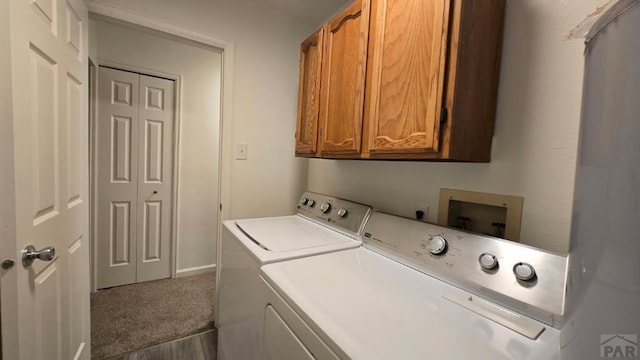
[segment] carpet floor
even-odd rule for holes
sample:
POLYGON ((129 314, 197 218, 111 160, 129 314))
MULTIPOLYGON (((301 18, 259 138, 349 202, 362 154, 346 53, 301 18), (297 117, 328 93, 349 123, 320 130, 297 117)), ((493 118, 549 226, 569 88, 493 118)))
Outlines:
POLYGON ((180 278, 160 280, 100 290, 91 296, 91 334, 93 359, 105 359, 202 332, 214 328, 213 317, 214 308, 215 272, 180 278))

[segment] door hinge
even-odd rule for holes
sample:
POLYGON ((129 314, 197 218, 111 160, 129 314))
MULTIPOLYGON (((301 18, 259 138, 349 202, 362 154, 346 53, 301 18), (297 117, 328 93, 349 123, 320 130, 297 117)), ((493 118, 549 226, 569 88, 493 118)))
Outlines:
POLYGON ((222 211, 222 203, 220 203, 219 206, 220 211, 222 211))
POLYGON ((441 110, 440 123, 441 125, 447 122, 448 116, 448 111, 446 107, 442 107, 441 110))

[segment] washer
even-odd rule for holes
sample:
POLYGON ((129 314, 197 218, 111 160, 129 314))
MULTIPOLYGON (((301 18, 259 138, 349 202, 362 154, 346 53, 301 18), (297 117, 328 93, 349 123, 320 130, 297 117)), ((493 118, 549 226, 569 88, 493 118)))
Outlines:
POLYGON ((567 261, 565 257, 501 239, 472 234, 380 213, 373 213, 366 226, 364 237, 365 247, 325 255, 266 265, 262 269, 263 285, 266 289, 263 359, 471 359, 486 360, 509 359, 558 359, 560 349, 559 330, 563 320, 567 261))
POLYGON ((219 259, 216 299, 216 320, 218 328, 218 359, 258 359, 261 351, 263 333, 265 288, 261 283, 259 276, 260 267, 266 264, 359 247, 365 224, 371 213, 371 207, 330 196, 309 192, 305 192, 296 207, 296 215, 288 216, 225 221, 223 225, 221 252, 219 259))

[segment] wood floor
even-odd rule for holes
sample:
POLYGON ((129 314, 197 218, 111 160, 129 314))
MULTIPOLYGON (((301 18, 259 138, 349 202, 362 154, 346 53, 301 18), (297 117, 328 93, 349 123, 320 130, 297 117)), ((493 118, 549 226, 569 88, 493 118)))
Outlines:
POLYGON ((217 330, 213 330, 207 332, 154 346, 149 348, 130 353, 119 357, 113 358, 113 360, 217 360, 217 330))

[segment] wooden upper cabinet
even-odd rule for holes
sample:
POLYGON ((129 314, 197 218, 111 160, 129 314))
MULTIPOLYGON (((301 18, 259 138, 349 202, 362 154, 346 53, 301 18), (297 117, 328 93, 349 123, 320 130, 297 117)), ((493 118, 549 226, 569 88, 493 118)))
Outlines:
MULTIPOLYGON (((436 160, 490 162, 499 80, 505 0, 357 0, 324 27, 320 108, 318 131, 319 145, 314 154, 312 147, 308 153, 326 158, 436 160)), ((301 87, 307 86, 303 79, 310 71, 301 67, 301 87)))
POLYGON ((299 86, 298 111, 296 138, 296 155, 303 156, 315 156, 318 150, 317 145, 320 108, 321 70, 323 47, 323 35, 324 29, 322 28, 310 36, 301 44, 300 53, 299 86))
POLYGON ((325 27, 325 41, 323 59, 323 73, 321 97, 321 120, 320 133, 322 154, 359 154, 361 147, 362 124, 364 105, 364 95, 369 19, 369 0, 357 0, 332 20, 325 27))
POLYGON ((439 151, 440 135, 440 120, 445 72, 450 0, 371 0, 371 19, 368 64, 366 111, 365 146, 364 153, 369 152, 372 157, 380 153, 434 153, 439 151))

